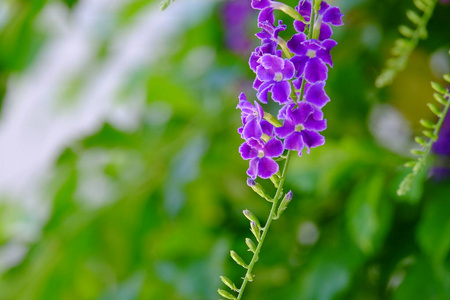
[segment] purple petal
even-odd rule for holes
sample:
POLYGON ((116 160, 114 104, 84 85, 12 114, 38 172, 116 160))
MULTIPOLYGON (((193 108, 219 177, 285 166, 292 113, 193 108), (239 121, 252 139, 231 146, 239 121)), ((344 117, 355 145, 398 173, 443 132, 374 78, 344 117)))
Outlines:
POLYGON ((325 23, 322 23, 321 26, 319 37, 319 41, 322 41, 328 39, 332 36, 333 32, 331 28, 332 27, 325 23))
POLYGON ((252 8, 260 10, 270 6, 270 4, 271 4, 269 0, 252 0, 251 4, 252 8))
POLYGON ((273 80, 275 76, 275 72, 271 69, 266 69, 261 65, 257 68, 256 75, 257 73, 257 78, 262 81, 269 81, 273 80))
POLYGON ((249 63, 250 69, 252 69, 256 74, 256 70, 259 65, 258 60, 261 57, 254 52, 252 52, 249 59, 249 63))
POLYGON ((325 92, 324 88, 325 84, 325 82, 324 81, 320 81, 310 85, 307 89, 305 95, 305 100, 321 108, 328 102, 330 101, 330 99, 325 92))
POLYGON ((296 77, 300 77, 304 72, 306 64, 309 60, 309 57, 305 56, 303 56, 295 55, 292 59, 291 57, 291 61, 294 65, 296 72, 296 77))
POLYGON ((267 104, 268 92, 272 85, 270 82, 263 82, 258 88, 257 97, 262 103, 267 104))
POLYGON ((306 24, 300 21, 295 20, 293 24, 294 24, 294 27, 296 31, 300 33, 300 32, 304 32, 306 25, 306 24))
POLYGON ((245 142, 239 147, 239 151, 241 155, 244 160, 252 159, 258 156, 258 149, 255 148, 250 146, 247 142, 245 142))
POLYGON ((331 7, 327 9, 323 16, 323 22, 326 22, 331 24, 335 26, 339 26, 343 25, 342 18, 343 14, 340 11, 338 7, 331 7))
POLYGON ((310 20, 311 10, 312 9, 311 2, 308 0, 304 1, 299 1, 299 5, 294 8, 304 17, 306 21, 308 21, 310 20))
POLYGON ((285 64, 283 69, 282 70, 283 80, 290 80, 294 75, 295 68, 294 67, 293 63, 287 59, 285 59, 284 62, 285 64))
POLYGON ((312 115, 311 115, 303 124, 306 130, 321 131, 325 130, 327 127, 327 120, 318 120, 314 119, 312 115))
POLYGON ((287 42, 287 46, 292 53, 300 55, 305 55, 307 50, 304 46, 303 43, 306 39, 306 35, 302 32, 292 36, 292 38, 287 42))
POLYGON ((261 158, 259 163, 258 166, 258 176, 264 179, 270 178, 273 175, 278 172, 279 167, 277 163, 273 160, 269 158, 265 157, 261 158))
POLYGON ((310 103, 301 101, 298 105, 298 107, 288 112, 290 118, 295 125, 302 124, 306 121, 308 117, 312 114, 314 110, 310 103))
POLYGON ((256 118, 254 118, 246 124, 244 125, 243 134, 244 139, 257 138, 261 138, 262 132, 261 126, 256 118))
POLYGON ((282 143, 278 139, 274 138, 273 138, 269 140, 264 147, 264 152, 265 156, 270 157, 277 157, 281 155, 283 153, 284 149, 282 143))
POLYGON ((281 72, 282 69, 284 65, 284 60, 281 58, 277 56, 269 54, 264 54, 259 60, 259 62, 263 67, 267 69, 271 69, 275 72, 281 72))
POLYGON ((250 159, 249 165, 249 169, 248 167, 247 174, 248 174, 250 178, 255 179, 257 179, 256 178, 258 174, 258 165, 260 160, 259 158, 255 158, 251 160, 250 159))
POLYGON ((273 24, 275 20, 274 18, 273 9, 274 8, 268 7, 267 7, 260 11, 260 12, 258 16, 258 23, 269 22, 267 23, 273 24))
POLYGON ((281 104, 285 103, 289 101, 289 96, 291 92, 291 86, 289 82, 287 81, 282 81, 278 82, 274 82, 271 90, 272 92, 272 96, 273 100, 281 104))
POLYGON ((303 148, 304 144, 303 145, 302 134, 299 132, 297 132, 295 131, 285 139, 284 144, 285 148, 289 150, 299 151, 299 155, 300 157, 302 153, 301 152, 303 148))
POLYGON ((320 59, 316 57, 310 59, 309 60, 306 65, 305 68, 304 76, 307 81, 311 83, 314 83, 318 81, 323 81, 327 79, 327 74, 328 70, 324 62, 320 59))
POLYGON ((275 136, 274 135, 274 126, 272 124, 265 120, 262 120, 260 124, 262 129, 262 132, 267 135, 271 137, 275 136))
POLYGON ((309 149, 323 145, 325 143, 325 139, 323 136, 316 132, 315 131, 303 130, 301 133, 303 137, 303 140, 308 150, 307 151, 308 155, 310 153, 309 149))
POLYGON ((257 117, 258 121, 261 121, 264 115, 264 113, 263 109, 260 104, 256 101, 254 101, 255 107, 255 109, 257 113, 257 117))
POLYGON ((294 132, 295 128, 295 125, 291 122, 287 120, 286 119, 283 126, 274 129, 277 135, 277 136, 284 139, 287 136, 294 132))

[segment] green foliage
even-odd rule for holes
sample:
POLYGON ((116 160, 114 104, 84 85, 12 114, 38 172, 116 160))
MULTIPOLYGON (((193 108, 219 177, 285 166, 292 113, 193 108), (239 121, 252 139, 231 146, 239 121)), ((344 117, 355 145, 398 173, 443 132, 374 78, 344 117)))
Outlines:
MULTIPOLYGON (((415 138, 416 143, 420 146, 420 149, 415 149, 411 150, 411 153, 418 156, 417 161, 411 161, 406 163, 405 166, 412 168, 412 172, 407 175, 400 184, 397 193, 400 196, 405 196, 413 186, 422 184, 422 180, 424 176, 423 172, 426 172, 426 168, 430 152, 432 146, 439 136, 439 132, 445 117, 447 115, 450 105, 450 92, 439 84, 435 82, 431 82, 431 86, 435 90, 434 97, 437 102, 443 106, 443 108, 438 108, 434 103, 427 103, 427 105, 434 115, 435 114, 438 118, 435 125, 431 121, 422 119, 420 122, 425 129, 422 133, 429 139, 426 141, 420 137, 415 138)), ((448 79, 448 74, 444 78, 448 79)))
POLYGON ((417 45, 420 39, 427 39, 427 31, 426 26, 433 13, 437 0, 413 0, 414 4, 419 11, 409 10, 405 14, 415 28, 404 25, 399 26, 398 30, 403 37, 396 40, 391 51, 393 57, 387 60, 385 68, 382 70, 380 75, 376 78, 375 85, 379 88, 391 84, 397 73, 405 68, 410 55, 417 45))

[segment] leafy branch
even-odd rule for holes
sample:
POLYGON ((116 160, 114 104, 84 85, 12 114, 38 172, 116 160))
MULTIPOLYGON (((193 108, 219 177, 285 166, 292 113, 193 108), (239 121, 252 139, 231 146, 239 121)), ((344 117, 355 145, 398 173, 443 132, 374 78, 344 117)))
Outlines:
POLYGON ((386 61, 386 65, 385 67, 375 81, 375 85, 379 88, 383 87, 391 83, 398 72, 404 69, 410 55, 417 45, 420 39, 427 39, 427 33, 426 26, 434 10, 437 0, 413 0, 415 7, 422 13, 419 13, 413 10, 408 10, 406 13, 407 18, 416 26, 415 30, 408 26, 404 25, 399 26, 399 32, 403 37, 396 40, 392 49, 391 52, 394 56, 386 61))
POLYGON ((160 10, 162 11, 166 9, 168 9, 166 8, 176 0, 163 0, 162 2, 161 0, 160 6, 160 10))
POLYGON ((228 278, 224 276, 220 277, 223 283, 229 287, 232 290, 238 293, 237 297, 226 291, 221 289, 217 292, 223 297, 227 299, 238 300, 242 299, 245 288, 248 282, 252 282, 254 275, 252 274, 253 268, 259 258, 259 254, 272 221, 278 219, 289 203, 292 198, 292 192, 286 193, 280 204, 279 201, 283 195, 283 187, 291 153, 288 151, 281 176, 277 179, 277 175, 272 179, 277 188, 275 195, 272 199, 268 197, 259 185, 251 182, 250 186, 260 195, 264 195, 264 198, 273 204, 264 227, 261 227, 260 222, 254 214, 247 210, 242 211, 244 215, 250 222, 250 229, 254 236, 257 242, 256 246, 251 238, 246 238, 246 243, 249 249, 247 250, 253 253, 252 258, 248 266, 244 261, 236 252, 230 250, 230 255, 235 262, 247 270, 240 288, 237 288, 235 284, 228 278))
MULTIPOLYGON (((428 103, 427 105, 430 109, 438 118, 437 124, 433 124, 430 120, 421 120, 420 123, 426 129, 422 132, 429 141, 425 141, 422 137, 416 137, 415 140, 422 149, 415 149, 411 150, 412 153, 419 156, 417 160, 408 162, 404 165, 412 168, 412 172, 407 175, 400 184, 397 193, 400 196, 405 195, 411 188, 417 175, 422 172, 427 164, 427 162, 432 145, 436 142, 444 119, 448 112, 450 104, 450 91, 439 84, 435 82, 431 82, 431 86, 435 90, 434 97, 439 104, 443 105, 443 109, 439 109, 434 103, 428 103)), ((444 75, 445 80, 450 83, 450 74, 444 75)))

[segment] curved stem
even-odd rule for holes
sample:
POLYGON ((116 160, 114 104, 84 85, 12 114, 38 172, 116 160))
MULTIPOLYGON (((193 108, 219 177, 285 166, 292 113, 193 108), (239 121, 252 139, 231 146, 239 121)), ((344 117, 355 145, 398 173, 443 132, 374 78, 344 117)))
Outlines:
POLYGON ((241 300, 246 286, 249 281, 253 277, 252 272, 254 266, 258 260, 258 257, 268 231, 273 220, 276 215, 277 206, 282 194, 286 174, 291 154, 292 152, 288 151, 282 173, 280 182, 272 203, 272 206, 261 236, 261 238, 253 255, 250 263, 248 266, 247 271, 242 284, 239 290, 239 294, 237 300, 241 300))

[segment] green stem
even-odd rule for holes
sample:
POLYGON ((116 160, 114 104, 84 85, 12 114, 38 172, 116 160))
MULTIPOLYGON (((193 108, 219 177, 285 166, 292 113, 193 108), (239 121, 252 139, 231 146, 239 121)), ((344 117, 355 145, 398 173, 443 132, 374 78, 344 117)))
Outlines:
POLYGON ((265 225, 263 231, 261 238, 254 253, 250 263, 248 266, 247 271, 242 284, 239 290, 239 294, 237 300, 242 299, 243 294, 247 284, 249 282, 249 278, 252 278, 252 271, 254 266, 258 260, 258 257, 266 236, 271 224, 274 219, 276 215, 277 206, 282 194, 285 178, 291 154, 292 152, 288 151, 285 164, 284 165, 279 186, 273 199, 272 206, 268 217, 265 225))

